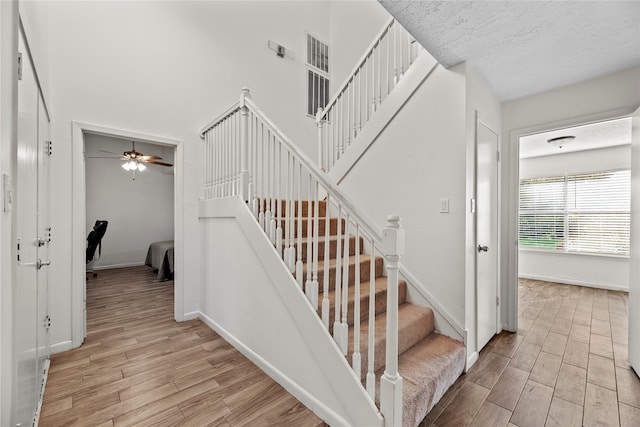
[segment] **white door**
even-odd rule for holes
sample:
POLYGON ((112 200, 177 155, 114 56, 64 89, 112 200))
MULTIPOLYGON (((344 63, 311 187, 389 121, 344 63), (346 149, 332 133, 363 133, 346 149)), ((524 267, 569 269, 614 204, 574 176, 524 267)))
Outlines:
POLYGON ((482 349, 498 330, 498 175, 498 135, 483 123, 478 120, 477 125, 477 139, 476 192, 477 199, 476 208, 476 276, 477 350, 482 349))
POLYGON ((16 393, 13 425, 32 426, 38 400, 41 375, 38 366, 38 310, 37 271, 36 264, 38 257, 37 239, 38 169, 38 89, 34 72, 29 59, 24 39, 20 33, 19 50, 22 55, 22 78, 18 84, 18 128, 16 194, 15 214, 16 218, 18 252, 15 293, 16 297, 14 333, 15 351, 14 355, 16 364, 15 375, 16 393))
POLYGON ((640 108, 634 112, 632 123, 632 155, 631 172, 632 176, 631 197, 631 211, 632 215, 631 222, 631 265, 629 292, 629 322, 628 355, 629 361, 636 373, 640 375, 640 108))

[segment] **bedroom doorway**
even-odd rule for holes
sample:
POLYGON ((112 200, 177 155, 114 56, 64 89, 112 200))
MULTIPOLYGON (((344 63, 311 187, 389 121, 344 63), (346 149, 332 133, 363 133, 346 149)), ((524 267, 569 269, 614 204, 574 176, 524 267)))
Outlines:
POLYGON ((86 282, 94 277, 92 273, 87 274, 86 252, 88 235, 97 220, 108 220, 107 228, 102 241, 102 250, 96 249, 93 262, 89 265, 97 275, 101 269, 140 266, 146 263, 147 251, 151 243, 175 241, 175 257, 172 265, 174 284, 174 317, 177 322, 183 320, 183 299, 182 238, 184 227, 182 210, 184 195, 179 182, 183 182, 182 177, 183 148, 181 141, 129 131, 88 124, 73 122, 73 211, 72 226, 73 230, 72 317, 72 343, 75 348, 82 343, 86 335, 86 282))

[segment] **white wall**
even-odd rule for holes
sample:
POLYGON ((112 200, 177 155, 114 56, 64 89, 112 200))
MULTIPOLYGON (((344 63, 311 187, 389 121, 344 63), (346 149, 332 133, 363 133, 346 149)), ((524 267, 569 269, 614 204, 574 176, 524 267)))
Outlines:
MULTIPOLYGON (((628 290, 629 282, 629 259, 625 258, 593 255, 571 254, 548 252, 536 250, 519 249, 518 260, 518 269, 519 277, 563 283, 605 288, 617 290, 628 290)), ((520 179, 540 177, 621 169, 628 169, 631 165, 631 150, 630 145, 598 149, 565 153, 555 155, 520 159, 520 179)))
POLYGON ((459 328, 464 325, 465 275, 465 225, 466 204, 465 200, 466 172, 465 168, 466 144, 465 78, 463 73, 438 68, 422 84, 339 185, 341 189, 355 206, 360 208, 382 230, 386 217, 391 214, 398 214, 406 231, 406 245, 402 263, 450 313, 459 328), (450 198, 450 214, 439 214, 439 199, 445 197, 450 198))
POLYGON ((313 157, 315 152, 315 122, 305 116, 305 71, 304 65, 305 29, 328 40, 328 5, 320 2, 54 2, 48 4, 52 109, 55 113, 52 134, 56 149, 52 159, 53 225, 57 239, 51 265, 52 289, 52 318, 56 319, 51 332, 52 344, 69 341, 71 332, 71 260, 71 132, 71 120, 140 132, 184 141, 184 183, 177 183, 184 188, 185 204, 180 207, 185 223, 185 248, 194 248, 191 256, 185 256, 183 277, 185 285, 184 306, 187 312, 199 309, 201 292, 200 231, 195 207, 202 188, 202 142, 198 135, 199 129, 236 100, 243 86, 251 87, 254 100, 289 136, 313 157), (296 52, 296 60, 280 59, 266 46, 269 39, 275 41, 296 52))
POLYGON ((357 62, 365 53, 391 16, 377 0, 351 0, 349 1, 330 1, 329 13, 330 39, 329 41, 330 51, 331 97, 335 94, 355 67, 357 62))
MULTIPOLYGON (((86 200, 86 231, 91 230, 97 219, 109 221, 106 233, 102 241, 102 255, 94 264, 94 268, 110 268, 144 264, 149 244, 156 241, 174 240, 174 183, 173 168, 149 165, 145 171, 136 173, 134 181, 131 173, 121 168, 122 161, 95 157, 111 156, 99 150, 121 153, 132 149, 130 141, 92 134, 85 134, 86 200)), ((136 150, 148 155, 156 155, 162 157, 164 162, 173 163, 173 148, 137 142, 136 150)))
POLYGON ((517 313, 507 310, 517 306, 517 252, 515 243, 517 236, 518 156, 517 143, 520 135, 575 125, 587 122, 612 118, 631 113, 640 103, 640 68, 634 68, 577 84, 549 91, 503 104, 503 159, 510 159, 502 165, 503 180, 508 178, 509 185, 502 188, 503 203, 502 209, 502 246, 509 251, 502 256, 501 282, 508 285, 506 290, 510 304, 502 306, 502 320, 511 329, 515 328, 517 313))

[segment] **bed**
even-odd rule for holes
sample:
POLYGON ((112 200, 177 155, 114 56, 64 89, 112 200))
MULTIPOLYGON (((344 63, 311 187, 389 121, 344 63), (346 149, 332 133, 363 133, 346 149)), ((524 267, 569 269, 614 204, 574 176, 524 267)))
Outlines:
POLYGON ((145 262, 146 265, 158 270, 158 279, 162 281, 173 279, 174 267, 174 240, 168 241, 160 241, 151 243, 148 250, 145 262))

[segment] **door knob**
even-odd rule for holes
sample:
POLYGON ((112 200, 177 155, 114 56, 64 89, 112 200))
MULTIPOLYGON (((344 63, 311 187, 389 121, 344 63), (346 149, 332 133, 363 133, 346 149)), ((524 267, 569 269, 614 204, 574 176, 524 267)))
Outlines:
POLYGON ((37 269, 41 269, 44 266, 48 266, 50 265, 50 261, 41 261, 39 258, 36 262, 36 265, 37 269))
POLYGON ((479 253, 480 252, 488 252, 488 246, 484 246, 478 245, 477 249, 479 253))

